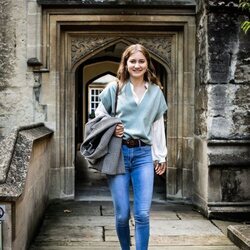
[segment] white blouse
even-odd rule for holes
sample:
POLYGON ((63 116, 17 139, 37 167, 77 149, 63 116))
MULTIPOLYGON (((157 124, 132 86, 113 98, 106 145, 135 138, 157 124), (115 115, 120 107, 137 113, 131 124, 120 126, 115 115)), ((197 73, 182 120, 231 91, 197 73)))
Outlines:
MULTIPOLYGON (((166 141, 165 134, 164 124, 164 120, 163 115, 161 118, 154 122, 151 129, 152 141, 152 152, 153 160, 155 161, 159 161, 159 163, 164 162, 166 161, 167 153, 166 141)), ((129 84, 131 84, 131 88, 135 102, 138 104, 142 101, 148 89, 148 83, 145 84, 145 88, 146 90, 143 95, 141 99, 139 99, 134 90, 134 87, 132 83, 129 84)), ((95 111, 96 116, 102 114, 108 114, 103 104, 100 101, 100 103, 95 111)))

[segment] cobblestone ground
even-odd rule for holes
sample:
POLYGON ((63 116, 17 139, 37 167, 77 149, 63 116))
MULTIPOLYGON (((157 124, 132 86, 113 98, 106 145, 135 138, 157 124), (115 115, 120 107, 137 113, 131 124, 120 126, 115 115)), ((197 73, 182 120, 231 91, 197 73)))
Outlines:
MULTIPOLYGON (((35 250, 78 250, 120 249, 115 230, 112 203, 109 201, 59 201, 53 203, 48 207, 43 224, 30 249, 35 250)), ((206 219, 198 212, 193 210, 191 206, 187 205, 179 205, 163 202, 154 202, 152 206, 151 217, 151 233, 149 250, 159 249, 174 250, 234 250, 239 249, 226 237, 226 232, 227 222, 219 221, 211 221, 206 219)), ((130 222, 131 230, 131 239, 132 245, 131 249, 135 249, 134 242, 134 223, 133 216, 130 222)))

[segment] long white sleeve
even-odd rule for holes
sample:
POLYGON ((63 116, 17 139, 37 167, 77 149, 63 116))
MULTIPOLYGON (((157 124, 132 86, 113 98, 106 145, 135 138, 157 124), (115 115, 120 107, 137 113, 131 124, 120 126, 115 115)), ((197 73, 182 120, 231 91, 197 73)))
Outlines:
POLYGON ((154 162, 156 160, 160 162, 160 163, 166 161, 167 153, 166 141, 164 124, 164 120, 163 115, 161 118, 154 122, 151 129, 152 143, 152 154, 154 162))
POLYGON ((108 113, 105 108, 103 104, 102 103, 101 101, 98 105, 98 106, 95 111, 95 114, 96 116, 101 115, 103 114, 108 115, 108 113))

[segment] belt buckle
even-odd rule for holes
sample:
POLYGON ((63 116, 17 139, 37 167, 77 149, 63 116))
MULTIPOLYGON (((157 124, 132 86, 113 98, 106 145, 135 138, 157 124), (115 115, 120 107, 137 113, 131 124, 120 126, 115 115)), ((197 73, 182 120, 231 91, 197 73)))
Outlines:
POLYGON ((134 147, 136 144, 134 140, 132 139, 128 139, 127 142, 129 147, 134 147))

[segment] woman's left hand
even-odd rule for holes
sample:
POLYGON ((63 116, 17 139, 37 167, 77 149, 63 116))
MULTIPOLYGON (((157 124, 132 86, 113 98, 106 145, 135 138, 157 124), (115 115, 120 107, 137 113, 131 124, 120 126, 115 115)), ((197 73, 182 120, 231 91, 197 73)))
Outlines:
POLYGON ((155 161, 154 164, 154 166, 156 174, 161 175, 166 171, 167 167, 167 163, 165 162, 160 163, 157 161, 155 161))

